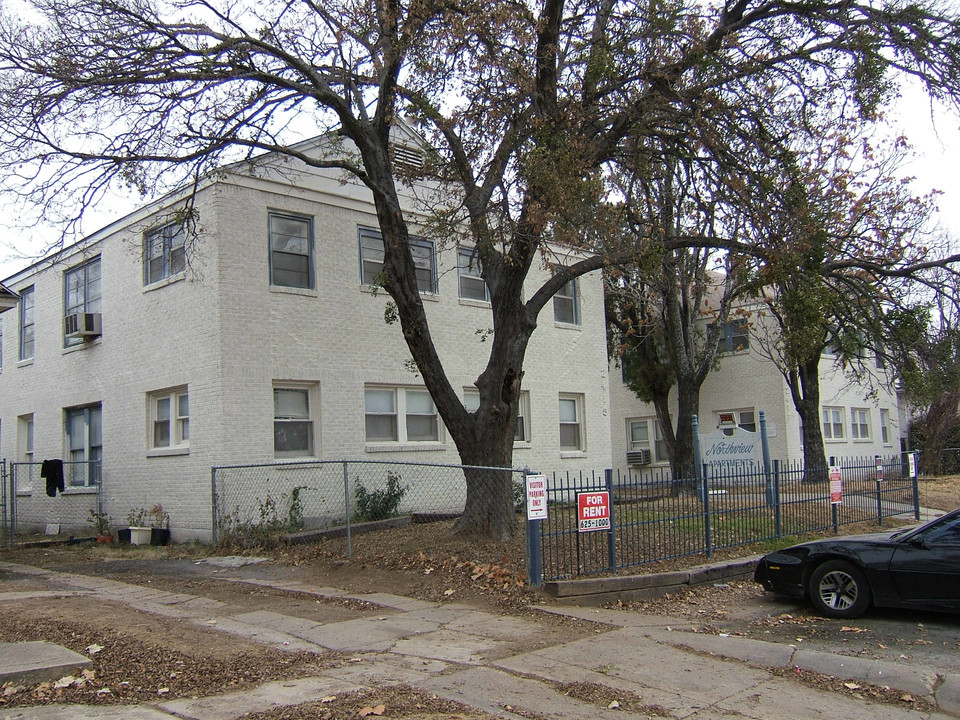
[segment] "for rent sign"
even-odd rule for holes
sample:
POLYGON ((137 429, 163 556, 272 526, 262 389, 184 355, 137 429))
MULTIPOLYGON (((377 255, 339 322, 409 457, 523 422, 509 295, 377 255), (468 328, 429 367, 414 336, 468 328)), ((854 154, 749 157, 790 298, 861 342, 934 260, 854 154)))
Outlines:
POLYGON ((578 532, 584 532, 603 530, 609 530, 611 526, 611 515, 609 495, 609 491, 598 491, 594 492, 582 492, 577 494, 578 516, 578 532))

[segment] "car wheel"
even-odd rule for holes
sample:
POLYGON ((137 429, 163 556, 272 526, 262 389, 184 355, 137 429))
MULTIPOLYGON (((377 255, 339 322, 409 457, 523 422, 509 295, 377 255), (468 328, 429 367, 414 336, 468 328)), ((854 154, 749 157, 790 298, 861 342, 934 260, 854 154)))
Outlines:
POLYGON ((811 601, 817 611, 829 617, 840 618, 854 618, 864 613, 871 604, 871 592, 866 578, 862 571, 851 563, 841 560, 832 560, 819 565, 811 575, 808 589, 811 601))

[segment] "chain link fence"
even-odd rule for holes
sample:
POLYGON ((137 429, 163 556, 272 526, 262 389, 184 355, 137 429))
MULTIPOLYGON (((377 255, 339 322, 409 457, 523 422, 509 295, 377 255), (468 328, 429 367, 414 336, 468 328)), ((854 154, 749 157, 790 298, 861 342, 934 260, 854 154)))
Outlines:
POLYGON ((78 536, 91 536, 96 534, 96 518, 102 514, 102 497, 101 466, 99 461, 63 461, 64 490, 51 495, 46 478, 41 477, 42 462, 11 463, 3 461, 3 538, 6 546, 12 547, 17 540, 36 534, 48 534, 78 536))
POLYGON ((477 485, 499 486, 505 473, 509 473, 515 503, 523 503, 523 470, 382 461, 315 461, 216 467, 212 469, 213 543, 280 533, 293 534, 343 529, 348 535, 353 524, 406 516, 419 521, 459 516, 463 513, 467 495, 466 472, 478 478, 477 485))

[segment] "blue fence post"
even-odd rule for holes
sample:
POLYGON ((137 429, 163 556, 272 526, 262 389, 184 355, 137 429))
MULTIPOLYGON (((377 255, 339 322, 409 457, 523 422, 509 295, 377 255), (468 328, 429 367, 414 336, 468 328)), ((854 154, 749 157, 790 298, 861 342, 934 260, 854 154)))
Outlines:
POLYGON ((764 467, 765 485, 765 499, 768 507, 774 507, 775 502, 774 497, 773 479, 772 475, 769 444, 768 440, 766 419, 764 410, 759 410, 759 419, 761 438, 762 455, 764 467))
MULTIPOLYGON (((704 537, 706 554, 708 558, 712 557, 712 531, 710 511, 710 496, 709 489, 706 482, 704 482, 702 497, 703 498, 704 518, 704 537)), ((706 465, 702 469, 704 478, 706 475, 706 465)))
MULTIPOLYGON (((527 581, 533 587, 541 587, 543 582, 542 571, 541 544, 541 520, 526 518, 526 547, 527 581)), ((535 474, 526 466, 523 471, 524 475, 524 512, 527 513, 527 476, 535 474)))
POLYGON ((616 535, 615 508, 613 500, 614 496, 613 479, 613 470, 609 468, 605 470, 605 483, 609 496, 610 527, 607 533, 608 551, 608 570, 615 575, 617 570, 616 545, 616 535))
POLYGON ((783 537, 780 498, 780 461, 776 459, 773 462, 773 480, 774 508, 775 533, 777 538, 783 537))

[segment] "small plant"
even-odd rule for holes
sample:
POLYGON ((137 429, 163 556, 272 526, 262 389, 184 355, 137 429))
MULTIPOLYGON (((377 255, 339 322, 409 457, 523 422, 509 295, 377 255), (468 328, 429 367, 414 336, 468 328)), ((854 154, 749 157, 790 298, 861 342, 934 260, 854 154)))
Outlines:
POLYGON ((161 529, 169 528, 169 513, 163 509, 162 504, 158 503, 150 509, 148 514, 149 516, 151 526, 161 529))
POLYGON ((368 491, 357 478, 355 493, 356 507, 354 514, 354 520, 358 522, 378 521, 397 516, 399 505, 408 488, 401 486, 402 477, 398 474, 388 471, 385 489, 368 491))
POLYGON ((292 489, 290 496, 290 502, 287 521, 287 530, 291 532, 302 530, 305 524, 302 491, 311 489, 306 486, 297 486, 292 489))
POLYGON ((91 508, 89 511, 89 516, 86 520, 94 525, 98 536, 105 536, 109 534, 109 524, 112 518, 104 512, 91 508))
POLYGON ((147 515, 146 509, 141 507, 142 508, 135 508, 130 510, 127 515, 127 522, 130 527, 144 527, 147 515))

